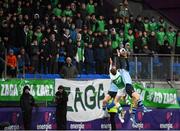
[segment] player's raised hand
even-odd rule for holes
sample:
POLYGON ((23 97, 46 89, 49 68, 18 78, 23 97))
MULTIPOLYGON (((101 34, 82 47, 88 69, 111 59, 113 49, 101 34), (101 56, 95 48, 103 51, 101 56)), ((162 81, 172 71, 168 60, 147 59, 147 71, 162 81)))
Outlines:
POLYGON ((120 52, 117 48, 116 52, 117 50, 117 54, 119 58, 120 56, 120 52))
POLYGON ((111 66, 113 63, 112 59, 110 57, 109 62, 111 66))

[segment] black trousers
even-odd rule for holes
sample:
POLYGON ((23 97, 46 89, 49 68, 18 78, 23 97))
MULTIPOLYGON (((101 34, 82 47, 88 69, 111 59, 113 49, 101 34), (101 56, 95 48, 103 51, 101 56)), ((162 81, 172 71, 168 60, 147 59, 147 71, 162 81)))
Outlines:
POLYGON ((49 61, 45 59, 40 59, 39 68, 39 73, 42 73, 47 74, 47 70, 49 61))
POLYGON ((26 111, 22 112, 23 119, 24 129, 26 130, 30 130, 31 128, 32 115, 32 111, 30 110, 31 111, 26 111))
POLYGON ((116 130, 116 128, 115 115, 118 113, 112 112, 108 113, 110 114, 110 120, 111 126, 111 130, 116 130))
POLYGON ((52 74, 56 74, 57 72, 57 65, 58 67, 57 63, 58 64, 56 60, 56 57, 54 56, 51 58, 50 58, 48 66, 48 73, 52 74))
POLYGON ((12 69, 10 66, 7 66, 7 75, 13 77, 13 78, 16 77, 17 73, 17 68, 12 69))
POLYGON ((67 111, 59 110, 61 109, 56 109, 56 118, 57 130, 66 130, 67 128, 66 123, 67 125, 67 121, 66 117, 67 111))

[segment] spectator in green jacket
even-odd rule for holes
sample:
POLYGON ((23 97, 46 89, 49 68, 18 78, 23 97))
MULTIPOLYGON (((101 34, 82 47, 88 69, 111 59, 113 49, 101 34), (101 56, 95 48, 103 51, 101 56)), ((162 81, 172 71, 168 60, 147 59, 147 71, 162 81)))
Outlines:
POLYGON ((164 28, 162 27, 160 27, 160 28, 156 35, 157 35, 157 37, 158 45, 161 46, 164 44, 165 36, 164 28))
POLYGON ((99 18, 99 20, 97 20, 97 31, 100 32, 104 32, 105 28, 105 23, 104 19, 102 15, 100 15, 99 18))
POLYGON ((62 14, 61 4, 59 3, 53 10, 53 14, 59 18, 62 14))
POLYGON ((158 28, 157 22, 156 22, 154 17, 152 17, 150 22, 149 23, 149 29, 152 33, 152 31, 156 31, 158 28))
POLYGON ((119 40, 120 44, 123 44, 125 40, 124 39, 124 32, 121 30, 120 29, 119 36, 119 40))
POLYGON ((23 11, 22 6, 22 1, 18 1, 17 6, 17 7, 16 11, 17 15, 22 14, 22 9, 23 11))
POLYGON ((96 31, 96 22, 97 22, 95 14, 94 13, 91 17, 90 24, 91 22, 91 27, 90 27, 93 33, 94 32, 96 31))
POLYGON ((146 31, 145 32, 144 30, 142 39, 143 45, 141 46, 147 45, 147 44, 149 40, 149 38, 146 31))
POLYGON ((76 54, 75 59, 77 63, 77 68, 79 73, 81 73, 83 68, 84 56, 84 46, 82 41, 80 40, 77 41, 76 50, 76 54))
POLYGON ((132 48, 133 50, 133 45, 135 41, 135 38, 133 34, 133 30, 131 29, 130 29, 129 28, 128 33, 129 34, 125 35, 125 40, 129 42, 131 50, 132 48))
POLYGON ((125 35, 129 34, 128 33, 128 31, 131 27, 132 28, 130 23, 129 22, 129 18, 127 17, 125 18, 124 31, 125 35))
POLYGON ((35 33, 34 31, 34 36, 35 36, 38 42, 39 45, 42 41, 43 35, 41 31, 41 27, 39 25, 36 29, 35 33))
POLYGON ((145 16, 144 20, 143 24, 144 22, 144 27, 146 32, 149 32, 149 19, 150 18, 146 17, 145 16))
POLYGON ((167 32, 166 33, 166 39, 169 43, 171 47, 174 47, 175 41, 175 37, 176 33, 174 31, 172 27, 169 27, 167 32))
POLYGON ((110 38, 112 42, 112 49, 115 50, 117 49, 115 48, 118 48, 120 44, 120 41, 118 33, 117 34, 115 28, 112 28, 111 31, 110 38))
POLYGON ((33 25, 31 24, 30 23, 29 28, 27 35, 27 45, 30 45, 33 40, 33 25))
POLYGON ((73 15, 73 14, 72 10, 71 10, 69 5, 67 5, 65 10, 64 10, 62 14, 63 16, 67 16, 72 17, 73 15))
POLYGON ((95 13, 95 6, 93 2, 93 0, 89 0, 89 2, 86 7, 86 12, 91 15, 91 14, 95 13))

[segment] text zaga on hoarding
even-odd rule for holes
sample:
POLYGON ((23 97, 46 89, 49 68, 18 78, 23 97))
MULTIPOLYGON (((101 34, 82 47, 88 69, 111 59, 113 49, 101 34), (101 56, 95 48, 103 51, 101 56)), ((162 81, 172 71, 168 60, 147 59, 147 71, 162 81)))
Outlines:
POLYGON ((94 85, 90 85, 85 88, 81 89, 78 87, 75 88, 75 92, 74 93, 72 92, 70 87, 65 87, 65 89, 68 93, 68 95, 69 99, 71 95, 74 100, 73 105, 68 105, 68 111, 74 112, 78 112, 79 110, 77 109, 82 108, 83 108, 84 112, 85 111, 88 109, 94 110, 93 109, 98 107, 100 110, 101 106, 101 103, 104 98, 104 91, 103 84, 99 84, 99 86, 97 87, 92 86, 94 85))

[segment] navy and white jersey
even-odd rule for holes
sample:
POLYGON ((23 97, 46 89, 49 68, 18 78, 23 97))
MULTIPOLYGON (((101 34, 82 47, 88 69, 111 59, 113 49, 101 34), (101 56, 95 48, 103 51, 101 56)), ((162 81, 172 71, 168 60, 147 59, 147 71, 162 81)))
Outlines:
POLYGON ((132 84, 132 80, 130 75, 128 71, 124 69, 120 69, 119 68, 118 73, 119 71, 122 77, 122 79, 126 86, 127 83, 128 84, 132 84))
POLYGON ((121 57, 120 56, 119 61, 120 69, 124 69, 128 71, 129 71, 129 63, 127 58, 121 57))
POLYGON ((115 92, 119 91, 118 90, 118 87, 112 82, 111 81, 110 87, 108 91, 115 92))

